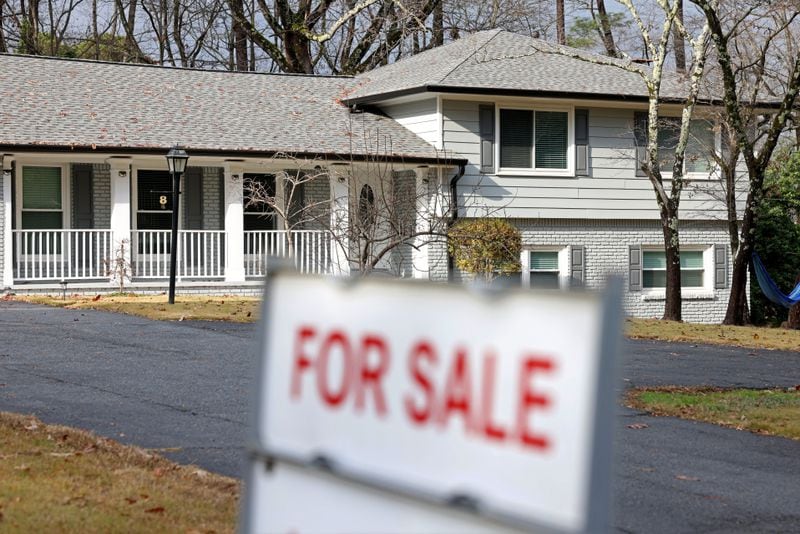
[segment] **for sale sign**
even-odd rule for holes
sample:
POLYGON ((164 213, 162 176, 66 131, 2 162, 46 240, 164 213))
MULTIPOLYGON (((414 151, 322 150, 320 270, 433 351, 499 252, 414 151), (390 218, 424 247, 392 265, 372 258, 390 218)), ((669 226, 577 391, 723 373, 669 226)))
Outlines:
MULTIPOLYGON (((246 522, 268 530, 316 530, 314 525, 336 530, 398 530, 403 521, 381 524, 409 499, 443 509, 454 503, 479 514, 481 518, 520 528, 541 527, 572 532, 595 530, 606 520, 612 409, 611 369, 619 333, 619 312, 608 295, 543 292, 482 293, 459 287, 397 281, 367 280, 351 283, 280 273, 270 279, 265 296, 264 327, 254 439, 257 455, 274 460, 272 474, 255 464, 251 484, 264 499, 249 494, 246 522), (340 481, 341 489, 321 498, 332 511, 318 523, 309 522, 309 513, 320 520, 319 509, 303 501, 296 486, 307 487, 308 494, 340 481), (350 509, 360 492, 389 505, 365 523, 346 518, 350 515, 372 516, 364 507, 350 509), (284 505, 270 511, 270 498, 277 507, 282 483, 299 500, 294 511, 284 505), (350 494, 349 505, 335 503, 350 494)), ((456 524, 431 520, 408 529, 458 528, 456 524)))

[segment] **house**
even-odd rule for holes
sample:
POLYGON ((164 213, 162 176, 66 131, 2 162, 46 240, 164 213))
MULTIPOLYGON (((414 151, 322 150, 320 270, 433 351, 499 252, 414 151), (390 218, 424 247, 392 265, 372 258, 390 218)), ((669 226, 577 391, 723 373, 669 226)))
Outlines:
MULTIPOLYGON (((363 219, 363 209, 383 197, 385 207, 402 206, 408 233, 452 211, 460 218, 504 216, 522 231, 524 246, 519 284, 528 287, 598 286, 609 273, 626 277, 625 308, 630 315, 649 317, 662 314, 665 281, 662 231, 651 185, 638 169, 646 91, 639 76, 616 67, 587 61, 544 42, 498 30, 481 32, 357 77, 337 77, 220 72, 6 55, 0 56, 0 150, 3 172, 0 208, 0 254, 4 286, 17 290, 57 287, 63 279, 73 288, 108 286, 110 260, 122 256, 131 266, 135 288, 161 288, 167 275, 170 179, 164 156, 172 144, 180 143, 190 155, 189 168, 182 178, 179 289, 234 291, 257 287, 266 254, 290 253, 304 271, 343 274, 355 268, 351 252, 361 237, 352 231, 336 235, 337 223, 363 219), (247 183, 257 183, 284 200, 288 192, 279 174, 298 176, 311 176, 292 191, 305 205, 330 205, 322 219, 306 218, 287 230, 286 217, 248 201, 247 183)), ((682 199, 681 224, 684 319, 713 323, 722 319, 729 295, 731 261, 725 216, 710 150, 720 150, 719 132, 701 108, 694 124, 686 170, 694 187, 682 199)), ((440 280, 463 278, 449 266, 443 241, 419 235, 414 246, 397 247, 374 263, 377 269, 403 275, 440 280)), ((663 115, 679 116, 682 90, 679 79, 665 81, 663 115)))

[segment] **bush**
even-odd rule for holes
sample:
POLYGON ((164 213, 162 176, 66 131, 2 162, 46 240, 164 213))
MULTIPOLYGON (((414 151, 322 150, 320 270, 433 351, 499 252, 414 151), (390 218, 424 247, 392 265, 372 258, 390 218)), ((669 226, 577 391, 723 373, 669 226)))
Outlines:
POLYGON ((456 266, 461 270, 482 278, 487 283, 492 281, 496 276, 519 272, 520 268, 521 236, 518 230, 505 219, 485 218, 479 219, 461 220, 451 227, 448 233, 448 246, 456 266))

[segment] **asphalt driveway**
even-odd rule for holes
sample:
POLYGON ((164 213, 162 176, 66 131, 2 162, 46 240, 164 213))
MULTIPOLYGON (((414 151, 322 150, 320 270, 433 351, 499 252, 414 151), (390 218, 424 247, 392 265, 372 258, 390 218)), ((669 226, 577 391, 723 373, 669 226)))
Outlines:
MULTIPOLYGON (((241 475, 244 437, 254 372, 254 325, 191 322, 165 323, 111 313, 55 309, 14 302, 0 302, 0 410, 35 414, 45 421, 85 428, 120 441, 160 450, 172 459, 233 476, 241 475)), ((614 482, 614 524, 620 532, 727 532, 800 531, 800 442, 763 436, 672 418, 654 418, 620 406, 616 430, 616 464, 614 482)), ((702 385, 761 387, 800 385, 800 353, 640 341, 626 341, 619 388, 648 385, 702 385)))

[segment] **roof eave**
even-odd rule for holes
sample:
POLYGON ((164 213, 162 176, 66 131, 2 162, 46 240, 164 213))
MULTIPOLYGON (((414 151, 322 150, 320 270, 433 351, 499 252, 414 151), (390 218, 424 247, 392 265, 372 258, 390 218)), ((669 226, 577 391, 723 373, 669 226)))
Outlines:
MULTIPOLYGON (((340 163, 347 163, 374 162, 378 159, 383 162, 396 163, 436 165, 465 165, 468 161, 463 158, 455 158, 444 155, 434 156, 427 156, 403 154, 390 154, 377 156, 373 154, 356 154, 313 152, 291 152, 291 158, 297 159, 319 160, 340 163)), ((83 153, 117 155, 152 155, 161 153, 165 154, 172 147, 166 146, 135 147, 115 146, 68 145, 31 144, 18 144, 0 143, 0 156, 4 153, 28 152, 65 153, 83 153)), ((189 147, 184 147, 190 156, 205 157, 218 157, 222 159, 232 159, 244 157, 254 157, 286 159, 287 151, 269 150, 248 150, 200 149, 189 147)))
MULTIPOLYGON (((429 84, 427 85, 343 100, 347 105, 354 106, 373 104, 395 98, 428 92, 448 94, 518 97, 561 98, 580 100, 601 100, 621 102, 636 102, 647 103, 650 98, 646 95, 615 94, 607 93, 591 93, 560 91, 544 91, 501 88, 482 88, 429 84)), ((723 106, 722 98, 699 98, 697 104, 712 106, 723 106)), ((675 97, 662 97, 660 102, 671 104, 683 104, 686 99, 675 97)), ((772 102, 756 103, 757 108, 764 109, 777 109, 780 104, 772 102)))

